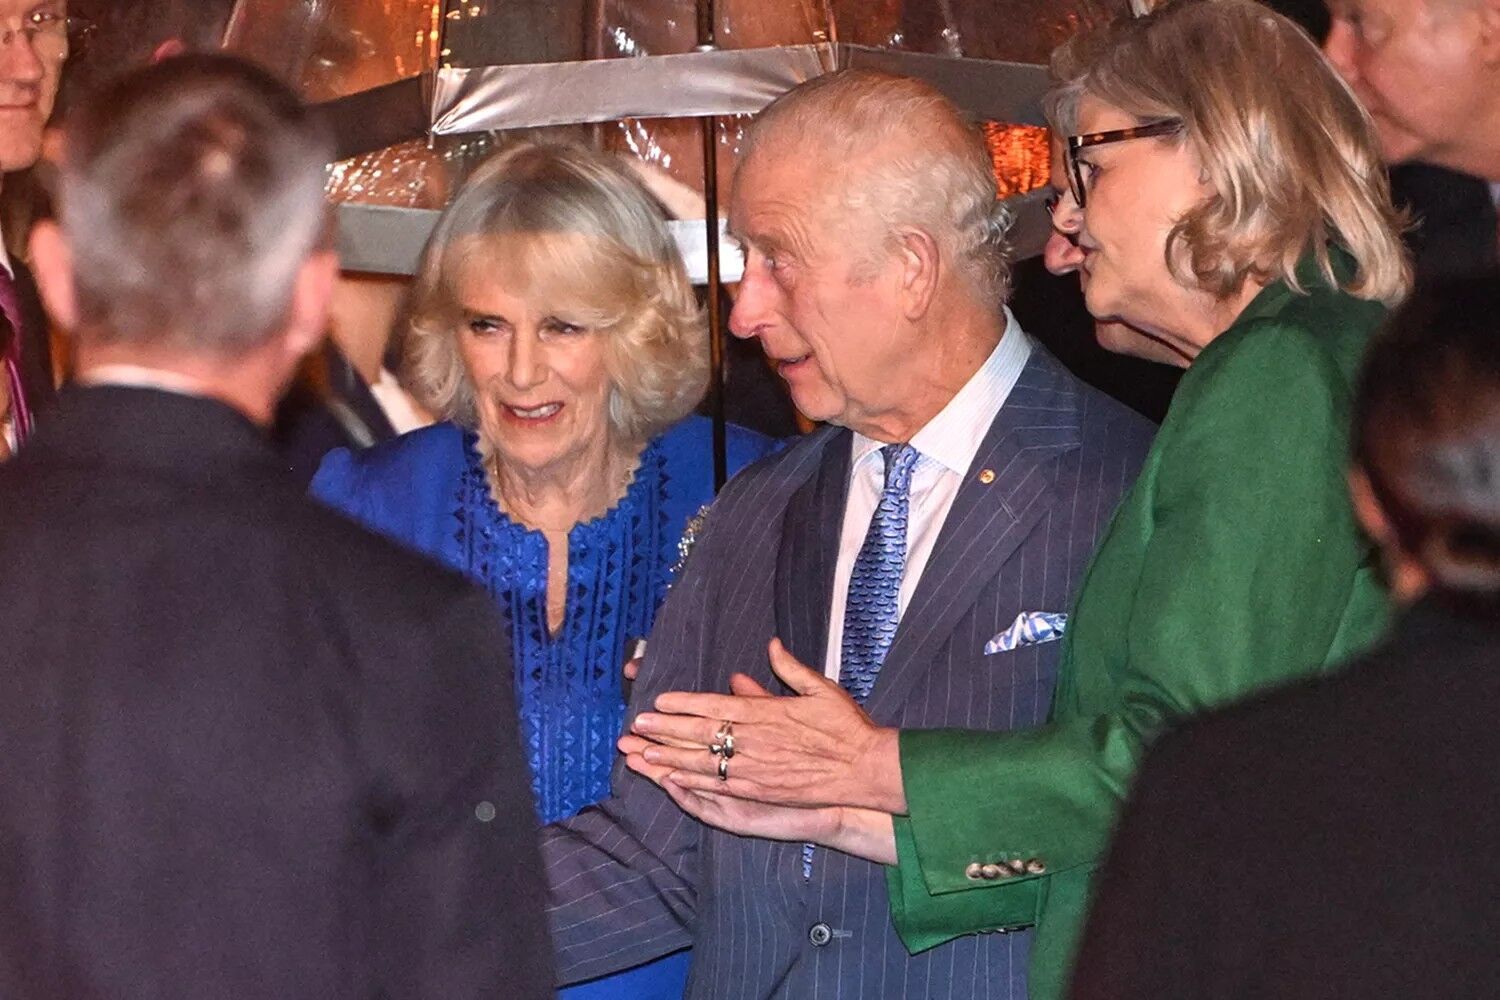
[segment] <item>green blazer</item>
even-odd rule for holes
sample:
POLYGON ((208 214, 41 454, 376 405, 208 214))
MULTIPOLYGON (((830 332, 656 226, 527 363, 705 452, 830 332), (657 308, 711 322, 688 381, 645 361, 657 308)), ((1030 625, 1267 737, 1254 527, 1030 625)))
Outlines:
POLYGON ((1038 729, 1008 732, 910 731, 901 734, 901 761, 910 814, 895 820, 899 865, 887 870, 893 922, 914 953, 964 934, 1037 924, 1029 975, 1032 1000, 1060 996, 1087 903, 1089 882, 1133 773, 1148 743, 1176 719, 1327 668, 1372 641, 1384 627, 1386 609, 1372 551, 1353 521, 1345 480, 1353 380, 1364 349, 1385 309, 1332 289, 1306 267, 1298 272, 1305 295, 1280 282, 1269 286, 1199 355, 1185 375, 1141 473, 1094 557, 1066 630, 1051 723, 1038 729))

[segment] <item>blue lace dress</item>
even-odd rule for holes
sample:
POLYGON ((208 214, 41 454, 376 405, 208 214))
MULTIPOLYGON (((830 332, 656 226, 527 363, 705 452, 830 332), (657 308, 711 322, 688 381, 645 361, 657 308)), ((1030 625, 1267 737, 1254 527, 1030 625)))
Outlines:
MULTIPOLYGON (((566 818, 607 795, 617 739, 623 726, 622 668, 627 640, 648 635, 677 563, 679 542, 688 520, 712 499, 711 427, 705 419, 690 416, 649 443, 623 499, 601 517, 576 525, 569 534, 568 591, 564 621, 555 635, 547 627, 548 546, 543 535, 509 519, 494 503, 474 436, 449 423, 426 428, 357 454, 340 448, 325 459, 311 487, 315 496, 381 533, 429 555, 478 582, 494 595, 510 637, 516 692, 538 813, 544 823, 566 818)), ((627 971, 562 991, 567 1000, 681 1000, 689 955, 684 951, 627 971)), ((730 472, 772 451, 773 441, 743 429, 729 428, 730 472)))

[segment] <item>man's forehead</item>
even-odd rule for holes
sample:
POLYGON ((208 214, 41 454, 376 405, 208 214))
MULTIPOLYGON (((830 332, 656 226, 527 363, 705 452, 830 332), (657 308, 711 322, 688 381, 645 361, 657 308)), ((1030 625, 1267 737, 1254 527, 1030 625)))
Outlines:
POLYGON ((754 220, 766 212, 794 205, 810 210, 822 201, 837 181, 837 171, 820 169, 812 151, 769 149, 758 146, 754 153, 742 162, 735 176, 730 206, 730 227, 754 225, 754 220))

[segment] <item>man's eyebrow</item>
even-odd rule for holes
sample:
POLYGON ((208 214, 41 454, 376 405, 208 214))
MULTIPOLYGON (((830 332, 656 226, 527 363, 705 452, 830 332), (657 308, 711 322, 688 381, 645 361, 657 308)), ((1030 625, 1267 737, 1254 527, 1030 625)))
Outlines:
POLYGON ((731 227, 726 229, 726 233, 729 237, 740 245, 742 249, 752 247, 762 251, 782 252, 786 250, 787 245, 785 240, 777 233, 772 231, 761 231, 752 235, 731 227))

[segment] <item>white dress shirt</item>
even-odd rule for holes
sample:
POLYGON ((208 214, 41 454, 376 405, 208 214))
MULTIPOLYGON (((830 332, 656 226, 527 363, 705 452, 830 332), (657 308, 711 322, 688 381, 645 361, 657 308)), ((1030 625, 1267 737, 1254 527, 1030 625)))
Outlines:
MULTIPOLYGON (((909 440, 920 456, 912 473, 905 563, 898 594, 898 615, 905 612, 960 487, 987 432, 1015 384, 1032 351, 1032 343, 1007 308, 1005 332, 990 356, 947 405, 909 440)), ((836 681, 840 672, 843 622, 851 573, 884 487, 884 463, 879 452, 886 443, 854 433, 851 442, 850 479, 835 570, 824 673, 836 681)))

